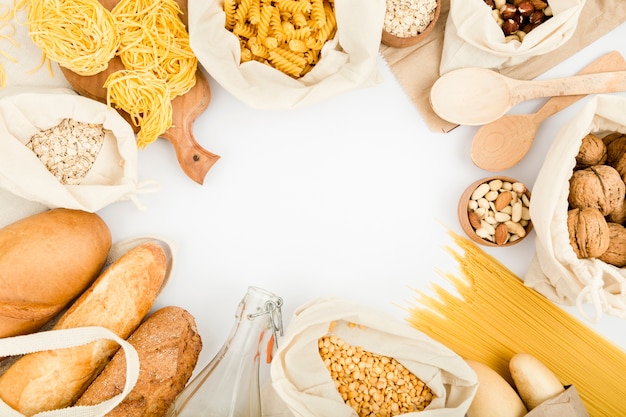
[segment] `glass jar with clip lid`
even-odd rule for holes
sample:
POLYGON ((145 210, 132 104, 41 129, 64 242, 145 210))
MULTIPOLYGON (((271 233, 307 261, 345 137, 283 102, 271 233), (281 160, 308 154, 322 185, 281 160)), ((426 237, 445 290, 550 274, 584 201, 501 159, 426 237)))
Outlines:
POLYGON ((234 325, 227 340, 209 364, 194 377, 177 398, 166 417, 261 417, 260 381, 260 362, 263 357, 268 364, 277 346, 277 338, 283 333, 282 313, 281 308, 284 300, 274 294, 258 287, 248 287, 247 291, 237 308, 234 325))

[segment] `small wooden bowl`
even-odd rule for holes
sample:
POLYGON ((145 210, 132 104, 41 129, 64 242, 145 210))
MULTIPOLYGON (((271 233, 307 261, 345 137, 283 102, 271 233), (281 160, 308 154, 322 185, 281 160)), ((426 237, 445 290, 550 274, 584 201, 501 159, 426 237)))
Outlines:
POLYGON ((428 37, 428 36, 435 26, 439 18, 441 7, 441 0, 437 0, 437 3, 434 16, 432 20, 423 32, 416 34, 418 35, 407 37, 401 37, 393 35, 383 29, 381 41, 384 45, 397 48, 402 48, 414 45, 428 37))
MULTIPOLYGON (((461 195, 458 205, 458 216, 461 227, 468 237, 473 241, 482 245, 494 247, 504 247, 511 246, 522 241, 531 231, 533 226, 531 221, 524 227, 525 235, 514 241, 508 241, 502 244, 498 244, 478 235, 470 222, 468 206, 471 197, 475 190, 482 184, 492 182, 490 181, 498 179, 507 182, 514 183, 521 182, 511 177, 501 176, 493 176, 478 180, 469 185, 461 195)), ((524 194, 530 199, 531 194, 526 185, 524 194)))

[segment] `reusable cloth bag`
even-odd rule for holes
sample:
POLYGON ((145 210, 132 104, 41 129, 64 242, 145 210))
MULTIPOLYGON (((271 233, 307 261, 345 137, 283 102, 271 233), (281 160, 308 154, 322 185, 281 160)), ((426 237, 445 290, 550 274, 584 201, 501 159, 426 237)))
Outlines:
POLYGON ((133 198, 138 190, 137 175, 137 147, 134 133, 131 126, 116 111, 97 101, 71 93, 40 93, 24 92, 0 98, 0 187, 21 198, 42 204, 49 208, 60 207, 94 212, 115 201, 133 198), (25 146, 34 134, 58 125, 65 117, 87 123, 102 123, 107 131, 104 142, 94 164, 80 185, 64 185, 50 172, 34 153, 25 146))
POLYGON ((200 63, 219 84, 241 101, 254 108, 269 109, 288 109, 312 104, 355 88, 371 86, 381 81, 377 63, 385 11, 385 0, 338 0, 334 2, 337 25, 337 35, 322 48, 321 58, 310 72, 299 79, 295 79, 263 63, 252 61, 240 64, 240 45, 238 37, 225 28, 225 14, 222 7, 222 1, 210 0, 206 1, 189 1, 188 7, 190 44, 200 63))
POLYGON ((547 2, 552 10, 553 16, 528 33, 521 42, 506 42, 503 32, 492 16, 490 7, 481 0, 450 0, 450 8, 445 28, 442 56, 439 70, 441 74, 464 67, 480 67, 492 69, 499 69, 519 64, 534 56, 545 54, 564 44, 574 33, 582 10, 586 0, 551 0, 547 2))
MULTIPOLYGON (((126 362, 126 382, 121 393, 96 405, 90 406, 69 407, 62 409, 43 412, 34 415, 33 417, 98 417, 103 416, 121 403, 135 385, 139 375, 139 359, 135 347, 106 328, 94 326, 96 327, 85 327, 57 330, 52 330, 31 334, 0 339, 0 357, 6 357, 52 349, 68 348, 82 345, 99 340, 111 340, 117 342, 124 350, 126 362)), ((8 406, 0 398, 0 415, 4 417, 25 417, 21 413, 8 406)))
POLYGON ((318 350, 318 339, 328 334, 332 323, 332 334, 355 346, 360 346, 366 351, 394 358, 421 380, 433 391, 436 397, 424 411, 403 414, 407 416, 441 416, 458 417, 464 415, 474 397, 478 385, 477 376, 464 360, 446 347, 431 339, 408 324, 369 306, 334 298, 322 298, 311 301, 295 311, 271 363, 271 390, 267 388, 263 402, 263 416, 318 417, 322 416, 345 417, 357 417, 356 411, 346 404, 339 394, 318 350))
POLYGON ((626 97, 599 95, 592 98, 584 107, 580 113, 567 124, 562 126, 548 152, 534 184, 530 212, 536 234, 535 243, 535 254, 525 278, 525 285, 536 290, 551 300, 566 305, 575 305, 586 319, 597 322, 604 313, 626 319, 626 270, 606 263, 595 258, 579 259, 570 245, 567 223, 569 181, 576 163, 575 158, 578 153, 583 137, 592 132, 601 137, 608 133, 618 131, 626 134, 626 97), (587 304, 592 308, 585 308, 587 304))

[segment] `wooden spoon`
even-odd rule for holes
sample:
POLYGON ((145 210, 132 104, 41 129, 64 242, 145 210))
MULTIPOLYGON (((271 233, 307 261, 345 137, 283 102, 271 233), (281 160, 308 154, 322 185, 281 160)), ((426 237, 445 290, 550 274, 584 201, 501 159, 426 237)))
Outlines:
MULTIPOLYGON (((531 148, 538 127, 542 121, 574 103, 584 97, 584 95, 551 97, 535 114, 506 115, 489 124, 482 126, 474 136, 471 147, 471 159, 477 167, 490 171, 501 171, 510 168, 519 162, 531 148)), ((579 72, 579 74, 587 74, 611 71, 626 70, 626 62, 618 51, 613 51, 599 58, 579 72)))
MULTIPOLYGON (((210 100, 210 87, 206 78, 199 68, 196 73, 196 84, 190 91, 183 95, 175 97, 172 101, 172 126, 160 136, 171 142, 173 146, 180 166, 187 176, 199 184, 203 184, 206 174, 220 157, 206 150, 199 145, 193 135, 192 129, 194 120, 207 108, 210 100)), ((106 103, 106 90, 103 86, 107 78, 111 73, 124 68, 120 58, 116 56, 110 61, 107 69, 98 74, 91 76, 81 76, 61 66, 61 70, 69 83, 80 95, 106 103)), ((187 0, 177 0, 181 9, 183 22, 187 25, 187 0)), ((110 10, 121 0, 99 0, 104 7, 110 10)), ((130 121, 129 115, 120 110, 120 114, 130 121)), ((134 127, 136 133, 138 128, 134 127)))
POLYGON ((519 103, 526 100, 543 97, 615 92, 626 90, 626 71, 611 72, 581 75, 571 77, 543 80, 518 80, 510 78, 488 69, 472 67, 450 71, 439 78, 432 87, 430 95, 430 103, 435 113, 443 119, 453 123, 465 125, 480 125, 489 123, 503 116, 510 108, 519 103))

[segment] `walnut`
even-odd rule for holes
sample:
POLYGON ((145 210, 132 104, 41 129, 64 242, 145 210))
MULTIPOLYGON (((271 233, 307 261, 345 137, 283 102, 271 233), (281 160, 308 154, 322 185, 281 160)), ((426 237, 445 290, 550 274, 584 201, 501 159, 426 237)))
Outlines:
POLYGON ((620 268, 626 266, 626 228, 620 224, 610 222, 608 223, 609 235, 610 240, 608 249, 597 258, 602 261, 620 268))
POLYGON ((583 138, 576 158, 577 168, 584 168, 595 165, 604 164, 607 158, 607 151, 606 146, 600 137, 593 134, 588 134, 583 138))
POLYGON ((605 165, 597 165, 581 170, 574 171, 570 179, 570 187, 568 200, 572 208, 577 208, 582 209, 590 207, 598 208, 605 217, 607 215, 620 207, 626 192, 626 186, 617 170, 611 166, 605 165))
POLYGON ((600 211, 595 208, 590 208, 580 209, 576 208, 568 211, 567 222, 570 244, 578 258, 582 259, 587 258, 596 258, 603 254, 609 247, 610 239, 608 224, 600 211))
POLYGON ((607 135, 603 140, 606 145, 607 151, 607 157, 606 164, 613 166, 621 157, 626 151, 626 135, 618 132, 614 132, 614 133, 607 135))
POLYGON ((618 207, 610 213, 608 214, 607 219, 610 222, 617 223, 621 225, 625 225, 626 223, 626 199, 624 199, 618 207))

